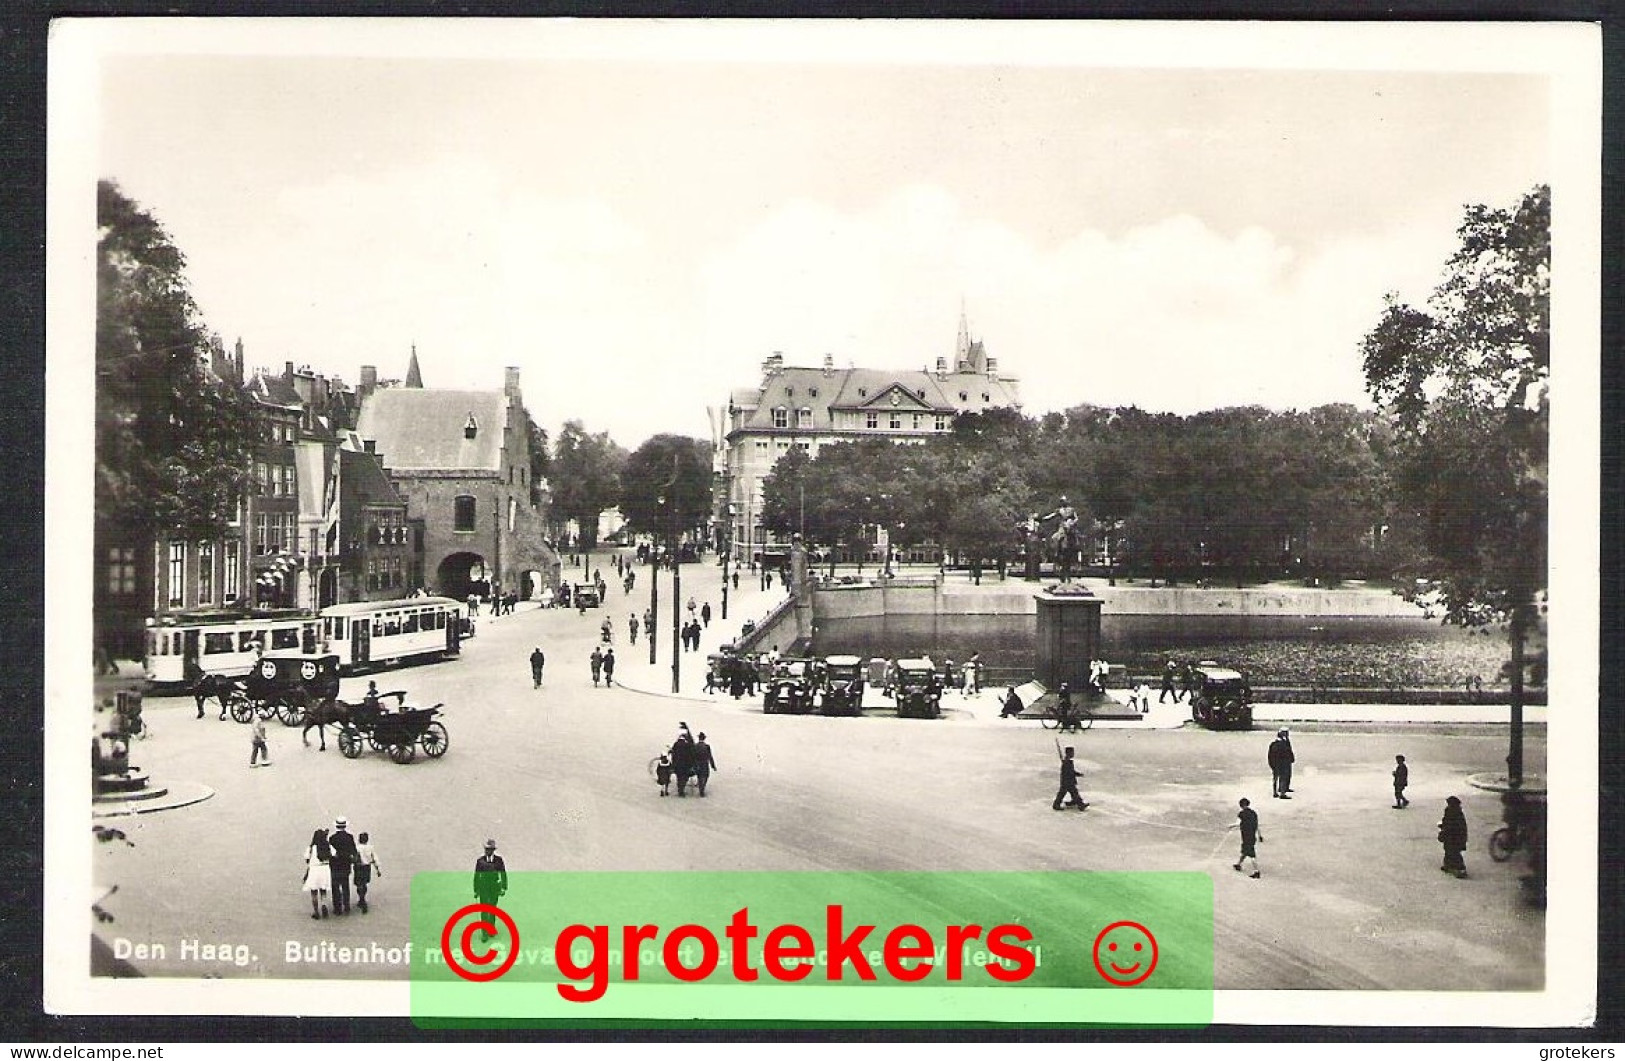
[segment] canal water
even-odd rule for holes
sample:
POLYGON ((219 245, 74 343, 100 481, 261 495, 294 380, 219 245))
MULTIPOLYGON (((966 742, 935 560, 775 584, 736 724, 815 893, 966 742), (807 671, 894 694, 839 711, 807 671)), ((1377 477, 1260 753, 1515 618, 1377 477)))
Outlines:
MULTIPOLYGON (((1470 631, 1422 618, 1110 615, 1102 616, 1102 658, 1126 666, 1130 675, 1158 675, 1167 659, 1211 661, 1244 670, 1255 685, 1372 688, 1460 688, 1474 676, 1487 687, 1504 685, 1499 673, 1508 656, 1507 636, 1500 628, 1470 631)), ((900 616, 822 621, 815 632, 813 650, 820 655, 851 653, 865 658, 927 655, 961 661, 978 651, 989 670, 1029 673, 1034 665, 1034 615, 1017 616, 900 616)))

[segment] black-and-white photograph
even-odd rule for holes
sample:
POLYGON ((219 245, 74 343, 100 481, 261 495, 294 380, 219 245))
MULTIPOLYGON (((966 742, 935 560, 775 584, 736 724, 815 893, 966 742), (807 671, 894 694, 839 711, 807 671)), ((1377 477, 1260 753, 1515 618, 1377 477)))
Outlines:
POLYGON ((415 873, 473 873, 471 897, 496 904, 510 872, 1196 872, 1212 879, 1213 1022, 1572 1026, 1596 1011, 1598 31, 1586 25, 334 20, 154 20, 59 23, 52 50, 49 408, 47 1010, 406 1014, 415 873))

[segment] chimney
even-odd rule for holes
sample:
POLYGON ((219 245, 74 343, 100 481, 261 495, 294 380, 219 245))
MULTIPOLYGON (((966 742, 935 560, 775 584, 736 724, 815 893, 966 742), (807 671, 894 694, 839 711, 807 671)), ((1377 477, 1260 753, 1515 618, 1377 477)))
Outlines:
POLYGON ((990 356, 986 357, 986 370, 987 378, 991 380, 997 380, 997 358, 990 356))
POLYGON ((504 391, 505 395, 517 401, 520 397, 520 368, 516 366, 507 366, 505 370, 505 380, 504 391))
POLYGON ((834 359, 832 353, 825 353, 823 363, 823 375, 827 377, 833 374, 834 367, 834 359))
POLYGON ((370 396, 377 388, 378 378, 376 366, 368 365, 362 365, 358 392, 363 399, 370 396))
POLYGON ((294 375, 294 364, 291 360, 285 362, 284 378, 291 383, 294 375))
POLYGON ((936 360, 936 373, 939 379, 945 378, 947 374, 947 361, 945 357, 939 356, 936 360))
POLYGON ((370 439, 365 439, 363 442, 363 447, 365 453, 372 454, 376 454, 376 440, 370 439))

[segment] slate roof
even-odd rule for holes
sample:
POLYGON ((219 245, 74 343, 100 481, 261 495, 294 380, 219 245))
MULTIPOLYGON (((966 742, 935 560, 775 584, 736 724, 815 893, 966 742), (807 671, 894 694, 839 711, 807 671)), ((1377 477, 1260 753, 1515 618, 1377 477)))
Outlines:
POLYGON ((262 403, 286 408, 303 408, 304 402, 293 384, 280 375, 258 374, 250 382, 248 388, 250 394, 262 403))
POLYGON ((344 490, 363 503, 382 504, 405 504, 373 454, 340 449, 340 474, 346 485, 344 490))
POLYGON ((758 431, 827 432, 835 430, 832 412, 873 408, 884 410, 895 408, 910 412, 953 414, 1020 405, 1018 381, 1008 377, 989 378, 986 374, 946 372, 940 379, 936 373, 922 370, 831 369, 785 366, 766 378, 766 390, 748 392, 748 404, 736 390, 732 399, 734 409, 744 412, 738 430, 758 431), (773 410, 779 406, 790 410, 790 429, 773 428, 773 410), (798 426, 796 411, 806 407, 812 410, 812 426, 798 426), (891 392, 900 391, 897 406, 892 405, 891 392))
POLYGON ((363 401, 355 432, 362 440, 373 440, 385 467, 393 471, 466 470, 500 473, 507 403, 505 392, 426 389, 390 388, 375 391, 363 401), (472 413, 478 429, 474 439, 465 438, 464 426, 472 413))

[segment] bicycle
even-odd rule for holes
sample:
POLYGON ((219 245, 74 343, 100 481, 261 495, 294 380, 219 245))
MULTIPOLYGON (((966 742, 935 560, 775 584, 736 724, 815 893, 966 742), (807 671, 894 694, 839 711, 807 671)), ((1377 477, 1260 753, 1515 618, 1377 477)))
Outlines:
POLYGON ((1063 733, 1081 732, 1092 727, 1094 717, 1092 709, 1086 705, 1080 707, 1075 705, 1069 710, 1064 712, 1055 707, 1050 707, 1040 719, 1041 724, 1045 730, 1058 730, 1063 733))
POLYGON ((1528 837, 1524 829, 1515 825, 1506 825, 1496 830, 1489 838, 1489 853, 1493 861, 1499 863, 1506 862, 1514 853, 1527 844, 1528 837))

